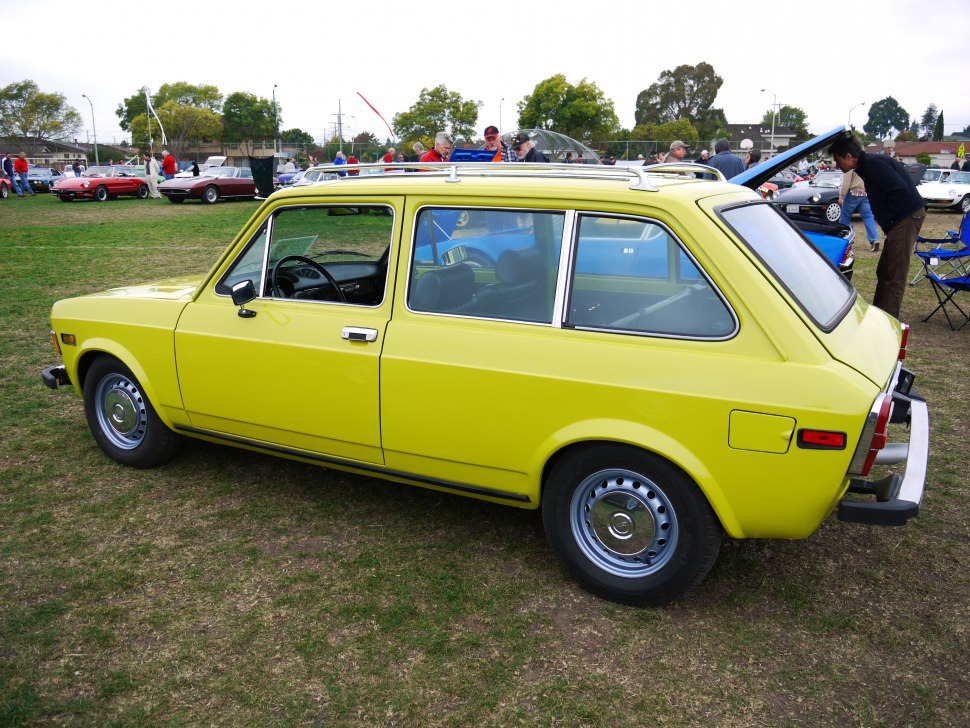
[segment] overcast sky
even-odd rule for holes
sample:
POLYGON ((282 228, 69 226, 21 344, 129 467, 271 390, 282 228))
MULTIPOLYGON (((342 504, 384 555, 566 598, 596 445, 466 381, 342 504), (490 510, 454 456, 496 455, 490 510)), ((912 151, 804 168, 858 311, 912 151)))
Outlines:
POLYGON ((561 72, 573 84, 586 77, 612 99, 622 127, 633 128, 636 96, 656 81, 662 71, 684 64, 711 63, 724 82, 715 103, 732 123, 757 122, 774 100, 805 109, 811 130, 819 132, 847 122, 851 107, 853 125, 863 126, 870 104, 891 95, 917 119, 931 102, 944 112, 947 134, 970 125, 970 41, 970 3, 965 0, 798 0, 656 2, 652 0, 410 3, 374 0, 334 3, 323 0, 278 0, 260 5, 216 0, 186 4, 103 0, 81 3, 52 0, 0 0, 0 86, 28 78, 44 92, 61 92, 86 122, 79 139, 91 138, 91 98, 98 140, 108 142, 126 139, 114 112, 119 103, 145 85, 152 90, 173 81, 216 85, 224 95, 241 90, 271 99, 274 83, 284 128, 299 127, 320 140, 332 134, 339 103, 344 115, 344 137, 368 130, 384 141, 388 130, 356 93, 360 92, 389 120, 415 103, 422 89, 443 84, 466 99, 481 101, 477 132, 492 123, 509 132, 516 126, 518 102, 544 79, 561 72))

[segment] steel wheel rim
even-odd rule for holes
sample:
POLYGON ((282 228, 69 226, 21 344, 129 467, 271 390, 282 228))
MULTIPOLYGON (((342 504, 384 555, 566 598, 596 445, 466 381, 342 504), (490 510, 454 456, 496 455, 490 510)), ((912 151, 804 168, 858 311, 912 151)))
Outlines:
POLYGON ((826 209, 826 215, 827 219, 831 222, 839 222, 841 215, 841 209, 837 203, 831 203, 826 209))
POLYGON ((208 202, 213 203, 218 199, 218 193, 214 189, 210 187, 205 190, 205 197, 208 202))
POLYGON ((126 450, 132 450, 141 444, 146 434, 148 421, 145 398, 135 384, 130 379, 119 374, 113 374, 103 378, 98 384, 95 396, 96 414, 101 431, 116 447, 126 450))
POLYGON ((963 213, 967 213, 970 212, 970 196, 965 196, 961 202, 960 208, 963 213))
POLYGON ((630 578, 639 578, 659 572, 673 557, 679 538, 679 525, 674 507, 664 491, 643 475, 624 469, 609 469, 589 475, 575 491, 570 506, 570 523, 574 539, 585 556, 599 568, 615 576, 630 578))

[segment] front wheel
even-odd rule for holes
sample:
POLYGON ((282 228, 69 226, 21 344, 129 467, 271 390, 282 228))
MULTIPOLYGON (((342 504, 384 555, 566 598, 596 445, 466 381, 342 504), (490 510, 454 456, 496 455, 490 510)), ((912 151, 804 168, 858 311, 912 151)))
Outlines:
POLYGON ((141 386, 130 370, 119 361, 111 357, 103 356, 93 363, 84 380, 84 404, 87 423, 96 441, 106 455, 118 462, 135 468, 149 468, 163 463, 175 455, 181 439, 161 421, 141 386))
POLYGON ((7 199, 9 195, 9 190, 8 186, 4 183, 5 184, 0 184, 0 199, 7 199))
POLYGON ((213 204, 217 202, 219 198, 219 189, 213 185, 211 185, 205 188, 202 199, 204 203, 213 204))
POLYGON ((104 185, 96 187, 94 198, 95 197, 96 201, 101 202, 108 200, 109 196, 108 190, 104 185))
POLYGON ((961 212, 965 214, 970 213, 970 194, 963 197, 960 203, 961 212))
POLYGON ((838 202, 832 202, 826 207, 825 213, 827 220, 831 222, 839 222, 841 217, 841 207, 838 202))
POLYGON ((604 598, 635 605, 660 605, 682 596, 706 577, 715 562, 721 542, 721 527, 702 492, 681 470, 655 455, 626 446, 610 445, 575 452, 564 457, 549 474, 542 500, 543 521, 548 539, 563 565, 582 586, 604 598))

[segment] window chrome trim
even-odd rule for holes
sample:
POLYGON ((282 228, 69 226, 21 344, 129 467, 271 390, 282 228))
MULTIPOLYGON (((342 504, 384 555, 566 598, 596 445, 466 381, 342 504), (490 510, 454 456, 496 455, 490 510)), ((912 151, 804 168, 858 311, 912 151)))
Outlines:
POLYGON ((560 258, 553 309, 552 327, 562 329, 566 313, 566 303, 568 299, 566 293, 571 277, 570 273, 572 266, 573 250, 578 231, 578 222, 579 216, 575 210, 567 210, 564 225, 563 239, 560 252, 560 258))
MULTIPOLYGON (((565 310, 562 327, 572 330, 631 335, 643 337, 707 342, 726 341, 736 337, 740 330, 740 319, 730 302, 690 250, 668 225, 657 219, 639 215, 616 213, 606 213, 594 210, 577 211, 573 244, 578 249, 580 224, 583 216, 594 216, 602 218, 623 219, 654 224, 663 229, 693 264, 701 276, 725 307, 734 323, 734 327, 728 334, 717 336, 704 336, 633 330, 629 329, 611 328, 569 325, 565 319, 565 310)), ((571 301, 574 278, 574 268, 577 255, 573 252, 565 298, 566 306, 571 301)))

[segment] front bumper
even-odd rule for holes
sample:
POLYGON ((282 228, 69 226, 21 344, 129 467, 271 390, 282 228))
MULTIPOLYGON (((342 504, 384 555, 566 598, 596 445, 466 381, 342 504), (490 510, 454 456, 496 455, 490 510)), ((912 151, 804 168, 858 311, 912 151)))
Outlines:
POLYGON ((888 443, 876 456, 876 465, 904 464, 903 474, 893 473, 876 482, 852 479, 847 493, 874 496, 876 500, 842 500, 838 507, 838 520, 874 525, 904 525, 909 519, 917 516, 924 489, 929 453, 929 413, 925 400, 911 390, 914 375, 902 369, 893 393, 893 411, 891 422, 896 423, 908 422, 910 429, 909 443, 888 443))
POLYGON ((43 370, 41 375, 44 383, 48 388, 54 390, 61 386, 71 386, 71 381, 64 364, 59 366, 49 367, 43 370))

